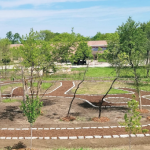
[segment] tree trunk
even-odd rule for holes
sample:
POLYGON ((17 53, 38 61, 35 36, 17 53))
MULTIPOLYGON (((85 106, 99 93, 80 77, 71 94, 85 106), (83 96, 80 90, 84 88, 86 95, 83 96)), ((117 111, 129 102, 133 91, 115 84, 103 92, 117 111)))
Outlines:
POLYGON ((21 65, 22 74, 22 78, 23 90, 23 102, 27 101, 26 100, 26 92, 25 83, 24 74, 24 70, 22 66, 21 65))
POLYGON ((42 84, 41 77, 38 82, 37 88, 37 92, 36 97, 39 97, 40 96, 41 84, 42 84))
POLYGON ((5 79, 6 77, 6 63, 5 65, 5 79))
POLYGON ((101 116, 101 110, 103 102, 104 99, 112 88, 113 85, 118 78, 118 77, 114 79, 109 89, 106 93, 100 101, 99 99, 99 119, 101 116))
POLYGON ((129 132, 129 150, 131 150, 131 129, 129 132))
POLYGON ((1 87, 1 82, 0 84, 0 102, 2 102, 2 98, 1 87))
POLYGON ((139 79, 136 72, 136 68, 134 68, 134 72, 135 84, 136 89, 138 94, 139 102, 139 109, 142 110, 142 106, 141 97, 139 86, 139 79))
POLYGON ((32 123, 30 123, 31 135, 31 141, 30 150, 32 149, 32 123))
POLYGON ((139 109, 142 110, 142 105, 141 96, 141 92, 139 91, 138 95, 139 93, 139 109))
POLYGON ((147 77, 149 77, 149 65, 148 67, 149 63, 149 57, 150 53, 149 55, 149 50, 147 50, 147 55, 146 66, 148 66, 147 69, 147 77))
POLYGON ((2 79, 4 75, 3 72, 4 72, 3 69, 3 64, 2 67, 2 79))
POLYGON ((33 65, 31 68, 31 73, 30 82, 30 86, 31 96, 33 100, 34 95, 33 82, 33 65))
POLYGON ((79 89, 80 84, 84 81, 85 77, 85 75, 88 69, 88 64, 87 67, 84 73, 84 75, 83 79, 78 85, 74 93, 74 95, 71 101, 67 115, 68 116, 69 116, 72 104, 75 98, 77 90, 79 89))

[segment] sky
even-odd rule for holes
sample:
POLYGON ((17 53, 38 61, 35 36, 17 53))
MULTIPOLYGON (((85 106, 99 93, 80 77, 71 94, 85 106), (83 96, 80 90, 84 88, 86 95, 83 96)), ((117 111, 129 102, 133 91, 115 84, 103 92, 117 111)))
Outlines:
POLYGON ((12 31, 13 34, 18 33, 21 35, 29 34, 31 27, 35 31, 46 30, 50 30, 53 32, 60 32, 58 33, 66 32, 71 33, 72 26, 74 28, 74 32, 86 36, 94 36, 97 32, 106 33, 112 33, 116 31, 117 27, 121 25, 126 22, 130 15, 134 21, 139 22, 146 22, 150 21, 150 0, 0 0, 0 38, 5 38, 8 31, 12 31))

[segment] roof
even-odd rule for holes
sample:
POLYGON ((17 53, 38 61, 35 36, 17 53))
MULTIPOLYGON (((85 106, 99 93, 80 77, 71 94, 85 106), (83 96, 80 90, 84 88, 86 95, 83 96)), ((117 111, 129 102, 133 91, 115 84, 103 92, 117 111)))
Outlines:
POLYGON ((107 41, 106 40, 103 40, 99 41, 88 41, 88 46, 107 46, 107 41))

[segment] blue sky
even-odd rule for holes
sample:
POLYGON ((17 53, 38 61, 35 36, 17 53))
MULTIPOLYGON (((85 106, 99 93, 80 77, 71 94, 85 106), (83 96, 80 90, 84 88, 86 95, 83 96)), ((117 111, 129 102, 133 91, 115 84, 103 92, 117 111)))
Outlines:
POLYGON ((30 27, 37 31, 44 30, 50 30, 53 32, 60 32, 58 33, 67 32, 71 33, 71 28, 74 27, 74 32, 79 33, 85 36, 94 36, 97 32, 106 33, 110 33, 115 32, 117 27, 127 20, 130 15, 135 21, 145 22, 150 21, 150 0, 91 0, 0 0, 0 38, 5 38, 8 31, 12 31, 12 33, 16 33, 17 31, 20 35, 24 35, 30 32, 30 27))

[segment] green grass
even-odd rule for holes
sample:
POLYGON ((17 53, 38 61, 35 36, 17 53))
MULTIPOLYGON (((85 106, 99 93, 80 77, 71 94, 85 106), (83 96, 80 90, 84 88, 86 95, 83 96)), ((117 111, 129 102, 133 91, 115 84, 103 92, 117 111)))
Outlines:
MULTIPOLYGON (((45 90, 49 88, 51 86, 52 86, 53 83, 47 83, 43 82, 41 86, 41 89, 45 90)), ((37 82, 33 83, 33 86, 36 87, 37 87, 37 82)))
MULTIPOLYGON (((80 87, 77 92, 77 94, 105 94, 108 90, 111 84, 111 82, 92 82, 87 81, 83 82, 80 86, 80 87)), ((127 93, 129 92, 117 89, 115 88, 122 87, 126 87, 124 86, 128 85, 123 83, 117 82, 112 86, 114 87, 110 90, 109 94, 122 94, 127 93)), ((75 89, 74 87, 72 90, 73 94, 75 90, 75 89)), ((77 86, 77 83, 76 84, 77 86)))
POLYGON ((21 87, 22 85, 22 83, 15 83, 13 84, 9 84, 1 86, 1 92, 3 92, 9 88, 21 87))
MULTIPOLYGON (((115 68, 111 67, 103 67, 105 68, 101 67, 97 67, 91 68, 93 67, 89 68, 88 69, 88 70, 86 74, 86 77, 115 77, 115 75, 116 77, 115 68)), ((72 71, 83 71, 86 69, 84 68, 73 68, 72 71)))
POLYGON ((19 100, 13 99, 12 100, 9 98, 7 99, 3 99, 2 102, 4 103, 8 103, 19 102, 19 100))
MULTIPOLYGON (((121 90, 115 89, 111 89, 108 94, 122 94, 129 93, 129 92, 121 90)), ((96 93, 89 91, 85 89, 79 89, 77 92, 77 94, 99 94, 97 93, 96 93)), ((101 92, 103 93, 98 93, 100 94, 104 94, 107 92, 101 92)), ((76 90, 74 89, 71 91, 73 92, 76 90)))
MULTIPOLYGON (((116 77, 116 72, 114 67, 92 67, 88 68, 88 70, 86 74, 86 77, 116 77)), ((121 69, 120 74, 121 78, 134 78, 133 69, 127 67, 123 69, 121 69)), ((141 67, 137 70, 137 74, 139 74, 143 79, 147 80, 146 75, 146 70, 142 67, 141 67)), ((72 68, 72 71, 83 71, 86 69, 84 68, 72 68)))
MULTIPOLYGON (((121 90, 115 89, 112 88, 108 94, 122 94, 129 93, 129 92, 121 90)), ((106 93, 101 93, 104 94, 106 93)))

